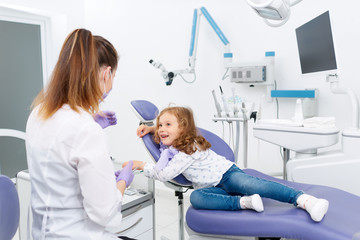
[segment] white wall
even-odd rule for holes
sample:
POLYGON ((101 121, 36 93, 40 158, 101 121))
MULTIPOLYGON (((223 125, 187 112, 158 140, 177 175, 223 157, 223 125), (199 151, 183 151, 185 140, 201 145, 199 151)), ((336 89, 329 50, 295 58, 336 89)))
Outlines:
MULTIPOLYGON (((115 45, 121 56, 113 90, 103 105, 103 109, 111 109, 117 111, 118 125, 107 129, 112 155, 119 160, 140 159, 149 159, 145 150, 134 134, 139 121, 130 108, 130 101, 136 99, 147 99, 156 104, 160 109, 171 103, 188 106, 194 110, 198 126, 222 134, 222 127, 220 123, 214 123, 211 118, 215 111, 211 93, 212 89, 217 90, 220 83, 226 94, 231 94, 231 87, 236 86, 238 94, 261 105, 263 118, 276 118, 276 103, 267 103, 264 98, 265 87, 250 88, 246 86, 229 83, 230 80, 220 81, 224 73, 223 62, 223 45, 204 18, 201 19, 196 67, 197 81, 189 85, 177 77, 171 87, 166 86, 161 78, 159 70, 154 68, 148 63, 149 59, 159 60, 169 69, 180 69, 186 67, 189 49, 193 10, 202 6, 206 7, 209 12, 230 41, 234 55, 234 61, 254 61, 263 59, 265 51, 276 51, 275 68, 278 89, 296 89, 319 88, 319 116, 335 116, 340 129, 349 128, 351 115, 350 102, 346 96, 334 95, 330 92, 329 84, 325 82, 325 75, 319 74, 301 76, 295 33, 295 28, 330 9, 330 15, 333 26, 333 34, 336 46, 336 54, 342 86, 353 89, 359 95, 360 83, 357 79, 358 58, 360 37, 359 21, 356 17, 360 3, 355 0, 347 0, 344 6, 343 1, 327 0, 305 0, 293 7, 290 21, 280 28, 271 28, 264 23, 243 0, 130 0, 110 0, 58 1, 34 0, 30 2, 22 0, 9 1, 1 0, 0 2, 15 4, 51 11, 66 15, 68 32, 78 27, 84 27, 99 35, 106 37, 115 45)), ((253 138, 250 128, 249 137, 249 167, 269 173, 282 172, 282 162, 278 147, 253 138)), ((289 118, 293 115, 295 99, 280 99, 280 118, 289 118)))

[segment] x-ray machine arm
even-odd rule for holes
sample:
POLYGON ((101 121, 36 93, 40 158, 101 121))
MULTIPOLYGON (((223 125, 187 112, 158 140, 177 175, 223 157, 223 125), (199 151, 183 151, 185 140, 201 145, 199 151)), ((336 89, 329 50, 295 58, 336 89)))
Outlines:
POLYGON ((211 26, 220 39, 224 45, 225 46, 224 53, 224 57, 225 63, 229 63, 233 61, 232 60, 233 55, 231 52, 230 44, 226 37, 216 23, 208 12, 205 7, 201 7, 200 9, 194 9, 193 23, 191 37, 190 49, 189 54, 189 65, 192 70, 195 68, 196 54, 198 38, 200 19, 201 15, 205 15, 204 16, 211 26))
POLYGON ((148 61, 155 67, 158 68, 162 71, 162 75, 165 81, 166 85, 171 85, 174 78, 178 75, 180 76, 187 82, 181 74, 193 74, 194 76, 193 82, 196 79, 195 70, 196 55, 198 38, 200 23, 200 18, 202 14, 209 23, 220 39, 225 47, 224 54, 225 64, 225 68, 227 63, 231 63, 233 55, 230 50, 230 43, 206 9, 204 6, 199 9, 194 9, 193 20, 191 35, 190 47, 189 54, 189 63, 188 61, 189 68, 180 70, 168 71, 166 69, 160 62, 156 62, 153 60, 148 61))

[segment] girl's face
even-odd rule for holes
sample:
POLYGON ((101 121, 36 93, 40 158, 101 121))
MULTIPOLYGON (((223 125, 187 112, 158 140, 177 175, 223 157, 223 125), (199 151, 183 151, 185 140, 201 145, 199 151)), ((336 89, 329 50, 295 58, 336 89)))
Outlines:
POLYGON ((160 116, 159 121, 159 125, 158 134, 161 141, 164 145, 169 146, 178 138, 180 131, 178 121, 176 117, 172 114, 166 112, 162 115, 160 116))

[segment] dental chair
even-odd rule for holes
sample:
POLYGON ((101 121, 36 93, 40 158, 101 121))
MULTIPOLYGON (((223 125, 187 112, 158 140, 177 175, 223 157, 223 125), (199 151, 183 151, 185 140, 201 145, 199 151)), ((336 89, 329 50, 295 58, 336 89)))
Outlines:
POLYGON ((14 184, 8 177, 4 175, 0 175, 0 240, 11 240, 14 236, 17 230, 19 224, 20 214, 20 210, 18 194, 16 188, 14 184))
MULTIPOLYGON (((245 173, 258 177, 278 182, 293 188, 300 189, 314 196, 327 199, 330 203, 328 211, 322 221, 318 223, 313 221, 310 216, 306 211, 299 209, 290 204, 276 201, 271 199, 263 198, 264 212, 260 213, 250 210, 233 211, 211 210, 206 210, 196 209, 190 206, 186 214, 186 229, 189 235, 189 240, 212 239, 243 239, 248 237, 265 238, 273 237, 281 238, 307 240, 320 240, 324 239, 329 240, 360 240, 360 197, 341 190, 325 186, 305 184, 288 181, 272 177, 252 169, 244 169, 245 173)), ((140 117, 141 123, 150 124, 156 117, 158 110, 156 106, 150 102, 143 100, 134 100, 131 104, 137 115, 140 117)), ((212 144, 212 149, 217 153, 233 161, 234 157, 232 150, 221 138, 210 132, 199 128, 199 132, 212 144)), ((156 162, 160 155, 159 146, 152 141, 152 136, 148 134, 142 138, 147 150, 156 162)), ((174 191, 181 191, 182 188, 187 188, 191 187, 191 183, 181 175, 171 181, 168 186, 174 186, 180 188, 174 191)), ((183 220, 182 211, 179 211, 179 231, 183 232, 182 225, 183 220)), ((179 239, 183 239, 184 235, 180 233, 179 239)), ((182 202, 179 202, 179 208, 182 208, 182 202)))

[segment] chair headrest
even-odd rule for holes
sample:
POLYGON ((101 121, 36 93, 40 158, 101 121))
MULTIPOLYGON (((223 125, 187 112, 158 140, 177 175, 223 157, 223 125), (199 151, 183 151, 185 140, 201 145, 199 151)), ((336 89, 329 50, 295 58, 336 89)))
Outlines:
POLYGON ((135 114, 139 117, 140 121, 145 123, 148 122, 153 122, 156 118, 159 113, 159 111, 157 107, 152 103, 146 100, 133 100, 132 102, 131 100, 131 105, 134 110, 135 114))

